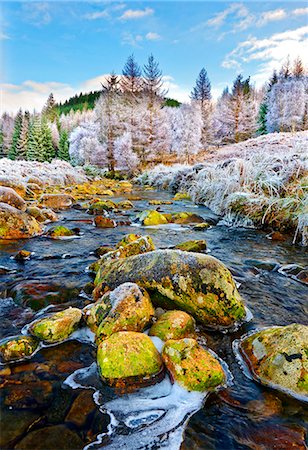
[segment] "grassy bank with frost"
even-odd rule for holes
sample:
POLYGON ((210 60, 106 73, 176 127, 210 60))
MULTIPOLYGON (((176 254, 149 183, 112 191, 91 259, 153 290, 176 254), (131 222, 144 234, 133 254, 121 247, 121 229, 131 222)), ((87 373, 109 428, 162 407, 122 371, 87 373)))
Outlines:
POLYGON ((300 242, 304 245, 308 245, 308 131, 297 133, 287 133, 271 134, 227 147, 215 154, 211 154, 204 162, 193 165, 180 165, 168 166, 160 165, 143 173, 139 178, 139 182, 153 186, 159 189, 167 189, 173 193, 180 192, 187 192, 195 203, 206 205, 216 213, 222 216, 227 224, 239 226, 255 226, 260 228, 277 230, 294 234, 294 242, 300 242))

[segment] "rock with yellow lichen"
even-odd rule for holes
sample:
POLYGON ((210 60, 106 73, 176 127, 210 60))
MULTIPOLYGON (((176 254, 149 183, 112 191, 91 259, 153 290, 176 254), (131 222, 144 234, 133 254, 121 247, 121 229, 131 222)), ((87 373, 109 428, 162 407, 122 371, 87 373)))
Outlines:
POLYGON ((166 224, 169 222, 168 221, 164 215, 155 210, 146 210, 137 215, 136 218, 142 225, 147 226, 153 226, 162 224, 166 224))
POLYGON ((87 325, 91 330, 92 332, 96 333, 100 324, 106 317, 111 309, 111 304, 109 300, 109 293, 107 293, 98 300, 93 304, 87 305, 83 310, 85 320, 87 325))
POLYGON ((160 355, 152 341, 146 334, 128 331, 121 331, 113 334, 107 339, 99 343, 97 351, 97 362, 100 375, 103 381, 107 384, 120 390, 131 389, 153 384, 158 381, 163 377, 163 363, 160 355))
POLYGON ((28 238, 42 234, 42 229, 40 225, 35 218, 28 214, 16 208, 5 203, 0 203, 0 239, 19 239, 28 238))
POLYGON ((117 208, 117 205, 113 202, 110 200, 102 200, 92 204, 89 208, 89 213, 94 214, 100 214, 104 211, 112 211, 112 210, 117 208))
POLYGON ((204 223, 204 219, 200 216, 194 213, 190 212, 178 212, 180 213, 175 213, 171 215, 171 221, 172 223, 181 224, 200 223, 204 223))
POLYGON ((26 212, 32 216, 39 222, 54 222, 58 220, 57 214, 55 212, 50 209, 46 208, 40 208, 36 206, 29 206, 26 211, 26 212))
POLYGON ((26 207, 26 203, 24 199, 13 189, 9 187, 3 186, 0 185, 0 202, 2 203, 6 203, 20 210, 25 211, 26 207))
POLYGON ((130 209, 134 207, 133 203, 129 200, 124 200, 117 203, 117 208, 122 209, 130 209))
POLYGON ((186 338, 178 340, 168 340, 165 344, 162 351, 162 357, 166 367, 172 379, 179 383, 183 387, 189 391, 197 391, 202 392, 212 390, 225 382, 225 373, 219 361, 210 353, 198 344, 197 340, 190 338, 186 338))
POLYGON ((70 237, 75 235, 74 231, 67 228, 68 227, 61 226, 57 226, 48 230, 47 235, 48 236, 54 239, 55 239, 63 237, 70 237))
POLYGON ((177 249, 190 252, 204 252, 207 248, 207 244, 205 240, 192 240, 190 241, 186 241, 179 244, 175 246, 175 249, 177 249))
POLYGON ((239 345, 239 350, 255 379, 263 384, 285 391, 291 395, 305 397, 308 401, 308 326, 294 323, 290 325, 286 326, 268 328, 255 333, 243 339, 239 345))
POLYGON ((166 341, 170 339, 181 339, 187 337, 191 337, 195 335, 195 321, 192 316, 183 311, 175 310, 171 311, 168 311, 160 316, 156 323, 153 325, 149 331, 149 336, 158 336, 161 340, 166 341))
POLYGON ((30 336, 22 335, 12 336, 4 339, 0 341, 0 355, 2 362, 8 362, 15 361, 29 357, 35 352, 39 344, 39 340, 34 337, 30 336))
POLYGON ((107 262, 99 269, 95 281, 96 287, 93 294, 98 299, 105 291, 113 289, 119 285, 128 281, 134 282, 148 291, 155 306, 160 306, 166 309, 179 309, 187 312, 203 325, 216 328, 228 328, 246 319, 246 311, 240 295, 230 272, 220 261, 211 256, 198 253, 185 252, 178 250, 158 250, 139 255, 107 262))
POLYGON ((100 323, 96 334, 98 342, 105 339, 115 332, 122 331, 135 331, 142 332, 145 328, 151 324, 155 311, 148 294, 144 289, 140 288, 135 283, 124 283, 111 292, 106 294, 103 298, 106 305, 110 304, 112 307, 107 317, 103 319, 100 323))
POLYGON ((175 194, 174 199, 175 201, 182 200, 191 200, 191 198, 189 194, 184 192, 179 192, 175 194))
POLYGON ((68 338, 77 328, 81 320, 82 316, 82 312, 80 309, 71 307, 64 310, 47 316, 41 319, 36 320, 30 325, 29 330, 30 334, 42 340, 47 343, 53 343, 60 342, 68 338))

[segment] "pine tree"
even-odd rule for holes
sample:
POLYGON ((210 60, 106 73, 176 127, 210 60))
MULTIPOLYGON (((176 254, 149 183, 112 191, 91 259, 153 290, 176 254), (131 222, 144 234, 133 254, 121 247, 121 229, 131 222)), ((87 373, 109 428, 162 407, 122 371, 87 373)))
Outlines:
POLYGON ((212 122, 211 118, 212 114, 211 99, 211 84, 208 77, 207 71, 203 67, 199 74, 194 87, 191 93, 191 99, 199 105, 200 107, 202 123, 201 138, 201 143, 204 150, 208 145, 211 140, 212 130, 212 122))
POLYGON ((291 69, 291 65, 289 56, 288 56, 285 62, 282 66, 280 70, 279 74, 281 78, 288 79, 291 77, 292 73, 291 69))
POLYGON ((8 156, 10 159, 15 160, 17 155, 17 144, 19 140, 21 132, 23 116, 22 110, 20 109, 17 114, 15 120, 14 125, 14 129, 13 133, 11 146, 9 151, 8 156))
POLYGON ((52 138, 52 134, 51 130, 48 125, 47 121, 44 117, 41 123, 41 129, 43 148, 43 156, 42 154, 43 161, 46 161, 51 162, 54 157, 55 159, 55 149, 53 145, 52 138))
POLYGON ((267 134, 266 121, 268 107, 266 102, 262 102, 259 109, 258 119, 257 119, 259 127, 257 131, 258 136, 259 135, 262 135, 267 134))
POLYGON ((142 73, 141 68, 135 60, 133 53, 128 58, 125 64, 122 72, 121 85, 121 89, 124 94, 132 101, 136 101, 143 88, 143 84, 142 73))
POLYGON ((305 70, 304 66, 300 57, 297 57, 294 62, 293 69, 293 74, 296 78, 300 78, 304 76, 305 74, 305 70))
POLYGON ((59 147, 59 151, 58 155, 59 159, 63 160, 68 161, 70 160, 69 151, 69 145, 68 134, 66 130, 63 130, 60 134, 59 147))
POLYGON ((44 147, 43 142, 41 122, 41 118, 37 115, 35 115, 30 123, 29 132, 29 136, 27 152, 27 159, 34 161, 44 161, 44 147))
POLYGON ((26 110, 22 119, 22 125, 20 134, 16 147, 16 159, 26 159, 28 145, 29 133, 30 113, 26 110))
POLYGON ((46 103, 42 111, 42 114, 48 121, 53 122, 57 119, 58 115, 56 104, 53 94, 51 93, 48 98, 46 103))

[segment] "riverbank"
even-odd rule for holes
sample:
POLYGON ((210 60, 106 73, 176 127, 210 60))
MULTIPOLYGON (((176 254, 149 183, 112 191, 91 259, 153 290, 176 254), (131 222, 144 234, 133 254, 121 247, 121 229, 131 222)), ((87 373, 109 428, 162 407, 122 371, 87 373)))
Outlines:
POLYGON ((224 149, 209 155, 203 162, 193 165, 158 166, 143 173, 138 179, 141 184, 168 190, 173 193, 186 193, 195 203, 207 206, 214 212, 222 217, 225 224, 236 226, 253 227, 289 234, 293 234, 293 241, 304 245, 308 245, 308 159, 307 155, 308 135, 307 131, 297 133, 282 133, 263 136, 241 143, 229 146, 224 149))

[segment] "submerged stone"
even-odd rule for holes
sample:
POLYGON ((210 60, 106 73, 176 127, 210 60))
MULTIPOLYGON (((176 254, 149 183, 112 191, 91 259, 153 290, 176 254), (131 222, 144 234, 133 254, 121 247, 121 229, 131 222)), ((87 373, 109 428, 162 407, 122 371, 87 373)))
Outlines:
POLYGON ((244 320, 246 316, 245 308, 230 271, 218 260, 211 256, 198 253, 185 252, 178 250, 159 250, 114 261, 109 261, 99 268, 95 281, 96 287, 94 291, 95 298, 99 298, 103 293, 116 287, 128 281, 134 282, 148 291, 154 305, 169 309, 180 309, 189 313, 197 320, 208 327, 229 327, 240 321, 244 320))
POLYGON ((19 360, 31 356, 35 351, 39 345, 39 341, 35 337, 23 335, 18 335, 20 336, 15 336, 3 339, 0 342, 0 355, 2 362, 9 362, 19 360))
POLYGON ((146 334, 127 331, 122 331, 112 335, 107 339, 99 343, 97 353, 97 362, 100 375, 103 381, 109 385, 120 389, 131 386, 136 387, 152 384, 159 380, 163 372, 163 365, 161 357, 150 338, 146 334))
POLYGON ((42 234, 42 230, 40 225, 35 219, 35 218, 24 212, 16 208, 5 203, 0 203, 0 239, 19 239, 28 238, 42 234))
POLYGON ((15 260, 18 261, 22 261, 29 260, 31 256, 31 252, 26 250, 20 250, 14 257, 15 260))
POLYGON ((197 224, 193 226, 193 230, 198 231, 204 231, 208 229, 210 226, 211 228, 211 224, 207 222, 203 222, 198 224, 197 224))
POLYGON ((225 375, 222 367, 218 360, 210 353, 201 347, 195 339, 187 338, 177 340, 168 340, 165 344, 162 351, 162 357, 166 367, 171 376, 171 378, 178 382, 181 386, 190 391, 208 391, 220 385, 225 382, 225 375))
POLYGON ((239 349, 255 379, 263 384, 285 391, 292 395, 306 397, 308 401, 308 326, 295 323, 287 326, 268 328, 253 334, 245 338, 240 342, 239 349))
POLYGON ((29 332, 33 335, 37 337, 47 343, 53 343, 62 341, 68 338, 77 328, 82 317, 82 312, 80 309, 71 307, 64 310, 47 316, 41 319, 36 320, 30 325, 29 332))
POLYGON ((186 241, 175 246, 175 249, 191 252, 204 252, 207 248, 207 244, 205 240, 192 240, 190 241, 186 241))
POLYGON ((76 450, 82 450, 85 445, 81 439, 76 432, 74 432, 65 426, 63 425, 55 425, 47 427, 38 429, 27 434, 15 447, 16 450, 42 450, 43 447, 46 450, 56 450, 54 449, 69 450, 73 449, 76 450))
POLYGON ((155 311, 148 294, 144 289, 140 288, 135 283, 124 283, 111 292, 105 295, 104 304, 112 304, 112 308, 105 319, 103 319, 98 327, 97 334, 97 341, 104 340, 112 334, 119 331, 132 331, 141 332, 150 324, 155 313, 155 311))
POLYGON ((172 201, 162 200, 150 200, 148 203, 151 205, 170 205, 174 203, 172 201))
POLYGON ((155 210, 146 210, 141 213, 136 216, 136 217, 142 225, 147 226, 151 226, 163 224, 167 224, 169 222, 168 221, 164 215, 155 210))
POLYGON ((195 333, 195 320, 188 314, 182 311, 174 310, 162 314, 157 321, 151 328, 149 332, 149 336, 158 336, 161 340, 166 341, 170 339, 181 339, 187 337, 192 337, 195 333))

